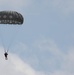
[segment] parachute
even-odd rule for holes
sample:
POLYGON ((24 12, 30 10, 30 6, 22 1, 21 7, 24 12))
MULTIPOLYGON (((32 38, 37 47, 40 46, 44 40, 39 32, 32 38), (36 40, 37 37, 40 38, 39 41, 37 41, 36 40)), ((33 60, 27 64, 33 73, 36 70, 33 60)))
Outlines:
POLYGON ((15 11, 0 11, 0 24, 12 24, 16 25, 14 24, 22 25, 23 24, 23 20, 24 20, 22 15, 19 13, 15 11))
POLYGON ((3 44, 5 52, 6 51, 6 48, 5 48, 5 43, 4 43, 5 41, 4 41, 4 38, 6 39, 7 42, 6 45, 7 45, 8 41, 10 41, 9 45, 7 49, 9 49, 9 47, 12 43, 15 38, 15 37, 18 31, 19 31, 19 28, 17 28, 18 26, 20 27, 23 23, 24 22, 24 19, 23 16, 21 14, 15 11, 0 11, 0 23, 1 25, 0 25, 0 37, 2 41, 2 44, 3 44), (9 37, 9 35, 13 35, 9 37), (8 36, 8 38, 5 37, 8 36), (3 32, 5 32, 5 34, 3 32), (13 32, 11 33, 11 32, 13 32), (7 40, 8 39, 8 41, 7 40), (11 39, 9 40, 9 39, 11 39), (8 34, 8 35, 7 35, 8 34), (3 36, 4 36, 4 37, 3 36), (11 38, 10 38, 11 37, 11 38))

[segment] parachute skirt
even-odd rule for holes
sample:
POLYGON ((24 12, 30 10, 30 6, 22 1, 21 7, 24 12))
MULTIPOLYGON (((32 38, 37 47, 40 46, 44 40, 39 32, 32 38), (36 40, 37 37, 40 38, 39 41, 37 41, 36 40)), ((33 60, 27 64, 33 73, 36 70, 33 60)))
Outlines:
POLYGON ((19 25, 23 24, 23 20, 24 20, 23 16, 19 13, 15 11, 1 11, 0 14, 0 24, 11 24, 12 26, 12 24, 16 25, 17 24, 19 25))

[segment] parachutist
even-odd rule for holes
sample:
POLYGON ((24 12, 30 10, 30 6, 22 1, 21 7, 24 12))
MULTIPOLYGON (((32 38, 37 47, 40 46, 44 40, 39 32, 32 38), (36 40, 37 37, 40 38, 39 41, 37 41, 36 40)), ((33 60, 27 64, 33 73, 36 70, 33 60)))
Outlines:
MULTIPOLYGON (((9 25, 22 25, 24 21, 24 19, 23 16, 19 13, 15 11, 0 11, 0 23, 1 25, 0 26, 1 26, 2 24, 8 25, 9 24, 9 25)), ((4 54, 6 60, 9 59, 7 57, 8 56, 8 51, 5 50, 5 53, 4 54)), ((4 46, 3 39, 1 38, 2 39, 2 42, 4 46)), ((11 45, 11 41, 9 46, 11 45)), ((9 26, 10 27, 10 26, 9 26)), ((12 27, 12 26, 11 26, 12 27)), ((14 26, 15 27, 15 26, 14 26)), ((0 28, 1 29, 1 28, 0 28)), ((12 28, 11 28, 12 29, 12 28)), ((1 36, 0 36, 1 37, 1 36)), ((11 39, 12 40, 12 39, 11 39)), ((9 47, 8 47, 9 48, 9 47)), ((4 48, 5 49, 5 48, 4 48)))
POLYGON ((4 54, 5 56, 6 61, 8 58, 7 57, 8 53, 6 51, 4 54))

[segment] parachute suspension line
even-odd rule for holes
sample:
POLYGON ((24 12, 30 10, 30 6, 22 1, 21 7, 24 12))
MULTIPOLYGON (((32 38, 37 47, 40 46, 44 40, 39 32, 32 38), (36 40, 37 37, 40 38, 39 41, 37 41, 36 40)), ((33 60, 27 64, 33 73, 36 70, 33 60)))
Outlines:
POLYGON ((4 52, 6 52, 6 48, 4 42, 3 35, 1 34, 1 30, 0 28, 0 33, 1 37, 0 35, 2 45, 4 49, 4 52))
POLYGON ((2 37, 1 35, 1 40, 3 48, 4 48, 4 52, 6 52, 6 48, 2 37))
POLYGON ((19 26, 20 27, 23 25, 20 25, 15 27, 18 28, 15 33, 12 34, 12 37, 8 46, 7 51, 8 52, 15 41, 20 30, 19 26))
POLYGON ((15 34, 11 39, 7 49, 7 53, 8 52, 10 48, 13 44, 16 38, 17 34, 15 34))

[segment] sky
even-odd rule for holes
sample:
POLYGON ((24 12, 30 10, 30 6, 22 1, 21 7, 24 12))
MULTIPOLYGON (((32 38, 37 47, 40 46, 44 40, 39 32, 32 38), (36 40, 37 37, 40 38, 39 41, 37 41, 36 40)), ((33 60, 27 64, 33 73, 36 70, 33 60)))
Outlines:
POLYGON ((73 18, 74 20, 74 0, 0 0, 0 11, 1 11, 7 10, 16 11, 22 14, 24 18, 24 22, 21 26, 15 25, 17 26, 11 25, 0 25, 0 74, 3 75, 74 75, 74 24, 73 18), (8 60, 6 61, 4 57, 4 50, 8 50, 7 49, 9 50, 8 54, 8 60))

